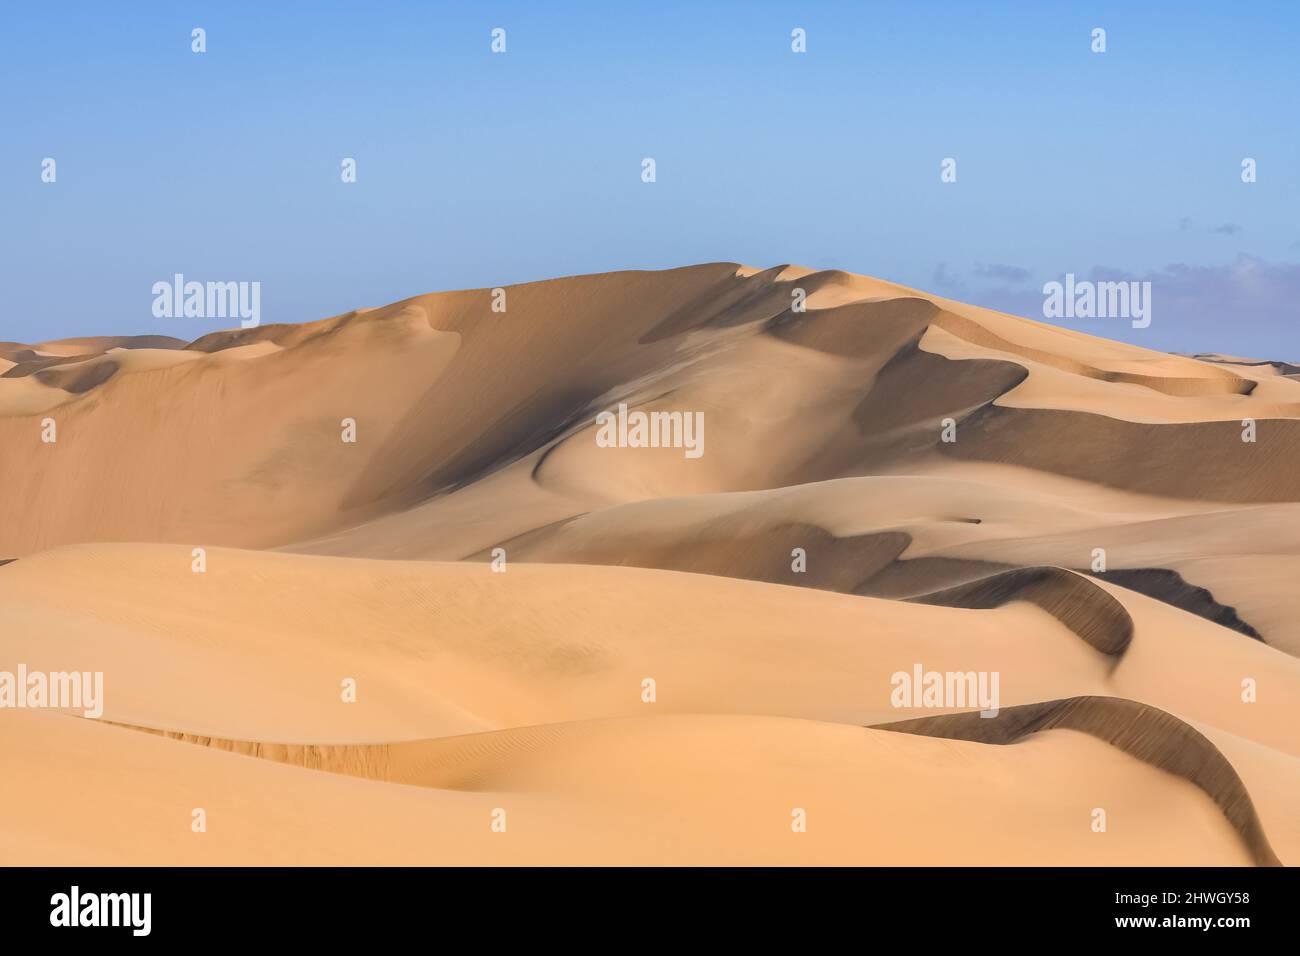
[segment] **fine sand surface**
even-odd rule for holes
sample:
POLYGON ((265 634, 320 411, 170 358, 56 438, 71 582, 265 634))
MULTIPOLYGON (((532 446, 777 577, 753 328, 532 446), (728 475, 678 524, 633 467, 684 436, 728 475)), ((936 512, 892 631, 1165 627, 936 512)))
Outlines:
POLYGON ((851 274, 720 264, 585 276, 507 287, 504 313, 488 289, 433 294, 310 323, 216 332, 189 343, 161 335, 0 344, 0 672, 102 672, 104 712, 0 707, 0 864, 819 864, 1276 865, 1300 860, 1300 382, 1286 361, 1157 353, 851 274), (597 414, 619 408, 703 417, 698 447, 603 447, 597 414), (896 673, 996 675, 998 715, 981 718, 976 699, 896 700, 896 673))

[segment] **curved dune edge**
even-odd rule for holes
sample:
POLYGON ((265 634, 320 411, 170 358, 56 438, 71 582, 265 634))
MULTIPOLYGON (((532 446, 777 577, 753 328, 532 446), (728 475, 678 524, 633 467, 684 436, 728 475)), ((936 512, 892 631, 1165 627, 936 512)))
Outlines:
POLYGON ((1188 780, 1212 798, 1244 841, 1258 866, 1283 866, 1271 846, 1245 784, 1222 752, 1195 728, 1163 710, 1132 700, 1111 697, 1081 696, 1003 708, 996 718, 982 718, 978 712, 958 713, 871 725, 872 729, 1001 745, 1014 744, 1031 734, 1050 729, 1070 729, 1089 734, 1142 761, 1188 780))
MULTIPOLYGON (((1270 844, 1247 787, 1223 753, 1195 728, 1163 710, 1133 700, 1111 697, 1082 696, 1003 708, 996 719, 984 719, 976 711, 868 725, 868 729, 995 745, 1013 744, 1036 732, 1054 729, 1070 729, 1088 734, 1151 766, 1187 780, 1208 795, 1221 810, 1258 866, 1283 866, 1270 844)), ((539 740, 560 739, 571 725, 562 723, 446 737, 370 744, 285 744, 214 737, 103 720, 97 722, 197 746, 300 768, 386 783, 465 792, 500 789, 493 768, 517 749, 535 745, 539 740)))
MULTIPOLYGON (((1260 631, 1240 616, 1235 607, 1218 601, 1211 590, 1187 580, 1175 570, 1162 567, 1150 567, 1094 572, 1083 569, 1068 569, 1051 566, 1015 566, 996 561, 951 557, 940 553, 919 558, 897 559, 865 582, 853 592, 866 596, 923 603, 948 603, 950 593, 953 601, 969 599, 962 593, 997 575, 1051 568, 1073 574, 1086 582, 1091 578, 1109 582, 1224 627, 1264 644, 1269 643, 1260 631)), ((949 606, 978 607, 986 606, 955 603, 949 606)), ((1007 597, 1002 603, 1022 597, 1007 597)), ((1115 600, 1107 591, 1105 597, 1115 600)))
POLYGON ((1042 566, 998 572, 968 583, 905 599, 915 603, 974 609, 992 609, 1013 601, 1029 601, 1053 616, 1094 648, 1118 660, 1131 643, 1134 630, 1133 619, 1123 604, 1103 589, 1075 572, 1056 567, 1042 566))

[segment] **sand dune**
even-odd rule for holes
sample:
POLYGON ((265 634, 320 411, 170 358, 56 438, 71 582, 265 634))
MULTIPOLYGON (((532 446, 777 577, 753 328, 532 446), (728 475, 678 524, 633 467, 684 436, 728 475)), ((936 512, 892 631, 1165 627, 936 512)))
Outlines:
POLYGON ((988 863, 1118 865, 1137 863, 1250 865, 1250 854, 1219 809, 1194 786, 1081 734, 1061 730, 1025 745, 994 747, 804 721, 733 715, 646 718, 508 731, 473 748, 448 749, 431 777, 444 787, 399 785, 275 763, 87 721, 23 715, 0 725, 0 754, 25 768, 24 787, 8 793, 1 832, 9 862, 171 864, 547 864, 809 864, 984 865, 988 863), (1090 807, 1100 801, 1118 821, 1104 837, 1088 829, 1090 807), (207 811, 208 833, 191 832, 191 809, 207 811), (807 832, 791 832, 793 809, 807 812, 807 832), (506 811, 506 832, 491 831, 494 809, 506 811), (899 822, 926 820, 925 840, 899 822), (92 790, 94 801, 74 796, 92 790))
POLYGON ((23 863, 1277 864, 1300 858, 1300 619, 1292 593, 1300 546, 1300 373, 1282 361, 1153 352, 843 272, 716 263, 673 270, 582 276, 506 287, 503 313, 490 289, 430 294, 308 323, 217 331, 189 343, 161 335, 0 344, 0 671, 103 672, 103 714, 0 707, 0 758, 20 782, 0 793, 0 859, 23 863), (657 448, 627 444, 630 415, 665 428, 657 448), (899 693, 928 673, 950 678, 939 698, 899 693), (997 680, 996 717, 975 696, 979 680, 997 680), (208 810, 208 833, 190 830, 193 808, 208 810))

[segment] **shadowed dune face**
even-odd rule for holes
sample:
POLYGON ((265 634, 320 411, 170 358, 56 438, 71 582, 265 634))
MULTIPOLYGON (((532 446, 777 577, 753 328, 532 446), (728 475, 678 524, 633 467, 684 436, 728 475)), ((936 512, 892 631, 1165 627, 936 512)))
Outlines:
POLYGON ((1083 413, 986 407, 973 414, 965 423, 974 440, 944 450, 951 454, 1048 470, 1092 482, 1147 494, 1228 502, 1295 502, 1300 495, 1300 420, 1272 420, 1260 424, 1272 433, 1265 444, 1243 442, 1240 422, 1178 423, 1156 427, 1083 413), (1065 455, 1056 447, 1063 432, 1070 436, 1070 451, 1065 455))
POLYGON ((74 395, 86 392, 104 383, 116 373, 120 367, 119 363, 109 359, 94 361, 88 361, 74 366, 49 368, 37 371, 34 375, 42 384, 61 389, 74 395))
POLYGON ((509 862, 1264 864, 1300 860, 1300 621, 1291 584, 1300 562, 1300 382, 1282 362, 1156 353, 842 272, 715 263, 660 272, 625 272, 428 295, 306 323, 215 331, 189 343, 159 335, 0 344, 0 665, 104 673, 104 718, 0 711, 0 759, 27 766, 29 785, 0 796, 0 840, 17 859, 158 862, 502 862, 501 844, 472 835, 497 807, 522 820, 509 862), (227 843, 198 845, 156 827, 130 846, 94 834, 169 816, 197 785, 223 794, 227 843), (996 680, 996 717, 980 717, 966 701, 895 697, 897 676, 931 672, 996 680), (106 797, 83 823, 69 793, 80 772, 106 797), (685 804, 733 821, 715 828, 682 820, 685 804), (383 839, 329 834, 363 817, 383 839), (1116 823, 1102 835, 1090 827, 1098 806, 1116 823), (294 825, 259 792, 301 810, 294 825), (789 825, 794 807, 816 822, 801 834, 789 825))
MULTIPOLYGON (((21 378, 45 369, 66 367, 70 364, 68 358, 61 356, 42 356, 30 350, 16 350, 11 354, 22 357, 17 359, 11 359, 16 363, 11 367, 6 369, 0 377, 9 378, 21 378)), ((85 356, 78 356, 78 364, 84 360, 85 356)))
POLYGON ((1095 736, 1148 763, 1191 781, 1215 800, 1249 848, 1258 865, 1280 866, 1245 786, 1225 756, 1198 731, 1169 714, 1138 702, 1113 698, 1081 697, 1033 704, 1009 709, 1004 720, 982 720, 978 713, 939 716, 879 725, 877 729, 1003 745, 1014 743, 1031 734, 1054 729, 1076 730, 1095 736))
POLYGON ((853 417, 861 432, 864 443, 887 441, 894 445, 895 454, 922 451, 931 452, 941 447, 945 421, 964 426, 974 412, 985 407, 1025 379, 1025 369, 1006 363, 976 359, 954 362, 921 350, 916 341, 897 352, 882 371, 873 389, 854 410, 853 417), (914 392, 914 383, 919 380, 934 383, 918 396, 914 392))

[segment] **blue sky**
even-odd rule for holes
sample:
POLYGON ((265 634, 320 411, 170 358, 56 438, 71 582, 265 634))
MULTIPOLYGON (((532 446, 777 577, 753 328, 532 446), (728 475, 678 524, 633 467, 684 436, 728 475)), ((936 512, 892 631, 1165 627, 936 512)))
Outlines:
POLYGON ((1076 328, 1157 348, 1300 359, 1300 4, 987 2, 450 3, 420 2, 5 4, 0 15, 0 266, 6 294, 0 341, 150 331, 191 339, 230 320, 153 318, 151 285, 171 277, 262 282, 262 322, 304 321, 425 292, 627 268, 660 268, 714 260, 849 269, 1041 319, 1043 282, 1094 273, 1152 280, 1153 324, 1141 331, 1118 319, 1076 320, 1076 328), (340 182, 342 158, 358 160, 358 182, 340 182), (807 54, 790 52, 792 28, 807 30, 807 54), (492 28, 507 30, 507 53, 490 53, 492 28), (1257 159, 1258 182, 1241 183, 1242 158, 1257 159), (192 28, 207 30, 207 53, 190 52, 192 28), (641 182, 641 158, 657 160, 657 182, 641 182), (939 181, 944 157, 957 159, 957 182, 939 181), (57 183, 40 182, 43 158, 57 160, 57 183), (1092 28, 1107 30, 1107 52, 1091 53, 1092 28))

